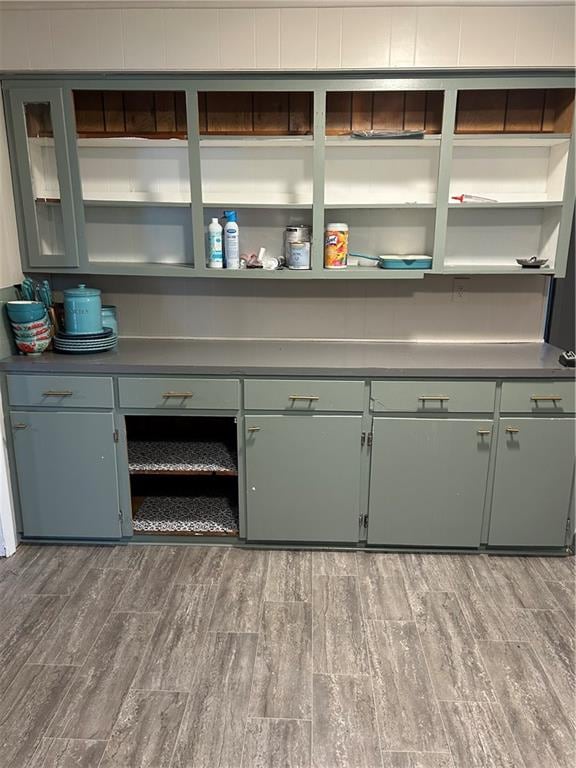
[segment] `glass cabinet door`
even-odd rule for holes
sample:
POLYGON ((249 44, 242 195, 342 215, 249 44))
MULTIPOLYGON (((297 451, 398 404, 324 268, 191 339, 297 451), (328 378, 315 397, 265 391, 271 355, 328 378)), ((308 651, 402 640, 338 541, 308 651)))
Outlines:
POLYGON ((74 268, 79 266, 79 246, 70 177, 70 166, 66 140, 63 93, 58 89, 20 89, 10 92, 14 140, 27 250, 27 265, 33 268, 74 268))

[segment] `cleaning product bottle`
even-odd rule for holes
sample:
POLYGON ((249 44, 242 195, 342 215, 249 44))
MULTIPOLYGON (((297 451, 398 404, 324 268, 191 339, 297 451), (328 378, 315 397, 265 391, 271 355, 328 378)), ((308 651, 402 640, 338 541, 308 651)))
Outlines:
POLYGON ((237 215, 235 210, 223 211, 227 220, 224 229, 224 247, 226 266, 227 269, 240 269, 239 228, 237 222, 237 215))
POLYGON ((209 239, 209 268, 222 269, 223 265, 222 234, 222 227, 219 222, 218 218, 212 218, 211 222, 208 227, 209 239))

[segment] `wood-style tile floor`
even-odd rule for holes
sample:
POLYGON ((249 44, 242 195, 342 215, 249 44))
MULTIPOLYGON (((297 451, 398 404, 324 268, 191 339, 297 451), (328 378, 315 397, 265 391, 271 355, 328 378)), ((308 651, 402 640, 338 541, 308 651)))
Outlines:
POLYGON ((12 559, 0 561, 0 765, 5 768, 573 768, 575 762, 575 641, 574 558, 545 558, 271 551, 206 547, 162 546, 98 547, 22 546, 12 559))

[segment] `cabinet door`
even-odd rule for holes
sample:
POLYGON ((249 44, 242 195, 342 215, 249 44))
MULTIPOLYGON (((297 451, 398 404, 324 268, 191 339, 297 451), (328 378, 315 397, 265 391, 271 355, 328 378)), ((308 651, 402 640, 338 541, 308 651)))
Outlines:
POLYGON ((488 544, 495 546, 563 547, 565 542, 566 524, 569 511, 573 478, 575 446, 575 419, 516 418, 500 420, 496 467, 488 544))
POLYGON ((373 425, 373 441, 371 469, 368 536, 368 543, 386 545, 476 547, 480 545, 481 530, 491 441, 492 421, 464 419, 376 418, 373 425))
POLYGON ((9 91, 15 159, 22 202, 28 266, 32 268, 77 268, 80 264, 78 223, 83 215, 79 193, 79 179, 75 165, 76 159, 70 153, 66 133, 66 114, 71 111, 70 95, 59 89, 23 89, 9 91))
POLYGON ((359 524, 360 462, 361 416, 333 416, 305 415, 301 416, 267 415, 246 418, 247 516, 248 539, 252 540, 275 541, 305 541, 354 542, 358 540, 359 524))
POLYGON ((121 534, 113 415, 108 413, 24 412, 12 411, 11 418, 24 535, 36 537, 118 538, 121 534))

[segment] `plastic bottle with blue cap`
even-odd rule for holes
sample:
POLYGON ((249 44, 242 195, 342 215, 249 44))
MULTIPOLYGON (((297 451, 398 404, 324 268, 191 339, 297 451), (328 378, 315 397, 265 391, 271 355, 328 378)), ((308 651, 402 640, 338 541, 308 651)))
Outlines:
POLYGON ((224 211, 224 215, 227 220, 224 229, 224 250, 226 269, 240 269, 239 227, 237 221, 237 216, 236 211, 232 210, 224 211))

